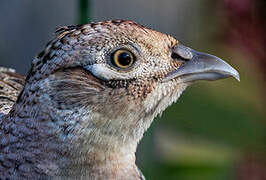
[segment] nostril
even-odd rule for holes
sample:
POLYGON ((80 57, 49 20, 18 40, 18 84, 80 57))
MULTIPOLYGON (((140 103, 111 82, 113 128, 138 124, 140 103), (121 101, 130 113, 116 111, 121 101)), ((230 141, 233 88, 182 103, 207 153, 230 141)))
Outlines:
POLYGON ((171 57, 172 59, 185 62, 189 61, 189 59, 186 59, 177 54, 178 53, 172 52, 171 57))
POLYGON ((179 44, 175 46, 174 46, 172 50, 172 54, 171 56, 172 58, 177 60, 179 61, 186 62, 192 59, 193 58, 193 54, 191 49, 182 45, 183 44, 179 44))
POLYGON ((179 57, 179 55, 175 53, 172 53, 171 56, 173 59, 178 59, 179 57))

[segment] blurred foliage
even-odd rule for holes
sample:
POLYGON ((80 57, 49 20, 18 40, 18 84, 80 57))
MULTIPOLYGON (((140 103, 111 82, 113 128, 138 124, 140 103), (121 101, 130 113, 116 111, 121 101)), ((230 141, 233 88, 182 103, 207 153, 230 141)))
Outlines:
POLYGON ((166 177, 170 179, 236 179, 235 166, 245 153, 251 151, 260 151, 263 155, 266 147, 265 136, 265 125, 263 113, 257 110, 254 105, 248 103, 248 98, 243 99, 242 95, 237 93, 237 91, 229 92, 227 89, 230 83, 240 87, 235 89, 240 89, 242 85, 233 80, 221 80, 223 81, 213 83, 203 82, 195 85, 186 91, 177 103, 168 108, 161 118, 156 118, 151 131, 147 132, 141 144, 138 162, 144 173, 149 179, 162 179, 166 177))
POLYGON ((78 23, 81 24, 89 23, 90 21, 90 0, 79 0, 79 19, 78 23))

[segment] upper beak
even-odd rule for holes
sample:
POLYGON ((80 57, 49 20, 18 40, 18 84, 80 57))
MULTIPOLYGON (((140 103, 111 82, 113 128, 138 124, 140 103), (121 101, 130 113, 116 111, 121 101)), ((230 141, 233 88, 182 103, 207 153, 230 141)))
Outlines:
POLYGON ((229 77, 233 77, 240 81, 240 77, 238 72, 232 67, 227 63, 221 59, 215 56, 206 53, 198 52, 182 45, 178 45, 174 50, 182 59, 182 57, 187 61, 179 68, 168 74, 168 76, 163 80, 166 81, 179 77, 182 83, 183 82, 189 82, 199 80, 214 80, 221 79, 229 77))

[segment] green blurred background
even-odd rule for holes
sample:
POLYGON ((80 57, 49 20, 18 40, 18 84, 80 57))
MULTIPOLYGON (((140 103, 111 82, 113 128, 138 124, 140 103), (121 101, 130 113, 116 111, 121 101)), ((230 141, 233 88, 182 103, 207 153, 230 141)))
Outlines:
POLYGON ((26 0, 22 1, 10 0, 0 0, 0 65, 15 68, 19 72, 25 74, 29 68, 32 59, 52 37, 54 29, 61 25, 68 25, 113 19, 130 19, 159 31, 173 35, 184 44, 198 50, 217 55, 228 62, 239 71, 241 78, 240 83, 233 79, 227 79, 214 82, 198 82, 186 90, 177 103, 166 110, 160 118, 158 116, 140 144, 137 154, 137 163, 147 179, 173 179, 192 180, 197 179, 201 180, 266 179, 266 126, 265 99, 266 45, 265 0, 197 0, 145 0, 128 1, 118 0, 82 0, 78 1, 70 0, 48 0, 44 1, 26 0))

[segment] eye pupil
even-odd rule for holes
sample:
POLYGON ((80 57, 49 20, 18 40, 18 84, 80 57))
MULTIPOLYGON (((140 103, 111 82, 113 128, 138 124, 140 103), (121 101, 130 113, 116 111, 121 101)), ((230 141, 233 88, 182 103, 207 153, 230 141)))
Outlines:
POLYGON ((132 60, 130 55, 126 52, 122 53, 118 56, 118 60, 119 62, 122 66, 129 66, 127 65, 131 64, 131 62, 132 60))

